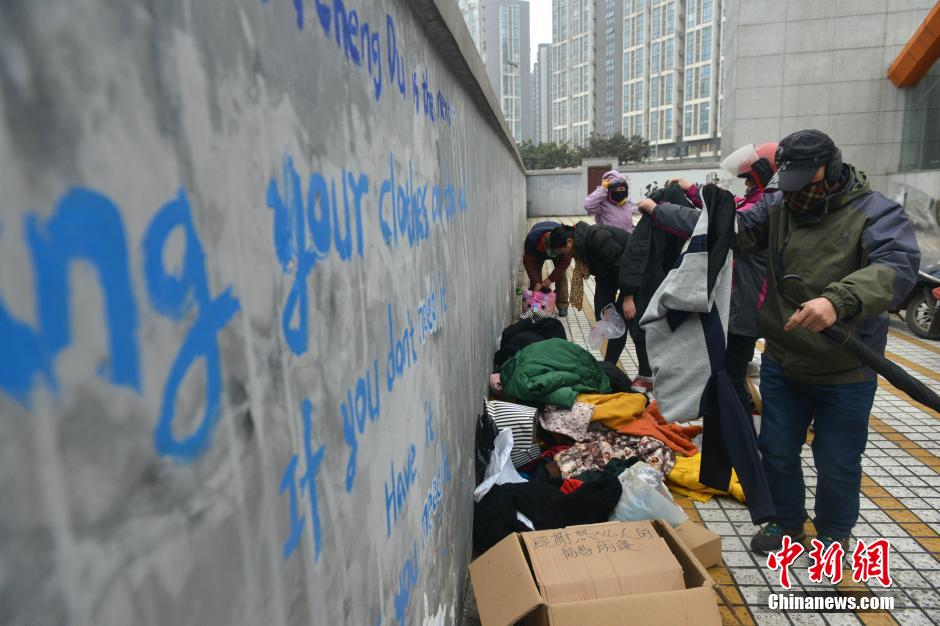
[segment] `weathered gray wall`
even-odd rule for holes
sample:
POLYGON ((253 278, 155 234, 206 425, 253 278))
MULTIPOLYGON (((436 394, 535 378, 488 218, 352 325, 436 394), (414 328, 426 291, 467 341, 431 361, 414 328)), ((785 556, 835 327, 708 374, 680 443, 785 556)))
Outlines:
POLYGON ((456 615, 470 550, 473 431, 496 336, 507 320, 524 216, 525 178, 458 10, 443 0, 361 0, 331 1, 251 0, 7 0, 0 5, 0 607, 0 623, 13 625, 450 624, 456 615))
MULTIPOLYGON (((583 202, 587 192, 587 165, 576 169, 536 170, 526 171, 527 205, 527 213, 528 217, 568 216, 584 214, 583 202)), ((634 203, 644 196, 647 185, 653 183, 664 184, 667 180, 682 177, 695 182, 704 183, 709 176, 717 176, 724 179, 723 184, 737 192, 743 191, 743 185, 738 184, 715 164, 691 164, 685 167, 665 165, 629 165, 619 166, 618 170, 628 175, 630 183, 630 198, 634 203)))
POLYGON ((566 169, 560 170, 528 171, 526 178, 527 194, 526 199, 528 216, 532 217, 545 216, 561 216, 576 215, 583 212, 583 200, 586 194, 582 192, 587 183, 582 181, 582 172, 578 169, 566 169))

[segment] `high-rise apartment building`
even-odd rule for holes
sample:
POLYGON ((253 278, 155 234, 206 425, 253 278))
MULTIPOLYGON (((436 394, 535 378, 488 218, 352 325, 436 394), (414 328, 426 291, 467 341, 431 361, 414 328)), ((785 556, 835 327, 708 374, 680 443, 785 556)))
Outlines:
POLYGON ((472 39, 485 65, 486 61, 486 54, 485 39, 480 35, 485 32, 484 26, 485 12, 485 0, 459 0, 459 7, 472 39))
POLYGON ((721 55, 719 43, 721 18, 720 7, 716 6, 719 0, 687 0, 686 10, 684 52, 682 125, 681 129, 683 140, 689 148, 698 153, 719 153, 722 94, 721 89, 721 55))
POLYGON ((530 94, 529 5, 527 0, 459 0, 459 6, 472 38, 481 56, 489 78, 498 98, 505 118, 515 140, 521 141, 530 135, 530 122, 531 98, 530 94))
POLYGON ((551 109, 552 100, 551 95, 551 78, 552 74, 551 67, 551 44, 545 43, 538 45, 537 57, 530 82, 532 98, 531 129, 530 140, 536 143, 544 143, 552 140, 551 109))
POLYGON ((602 0, 597 3, 594 28, 595 36, 594 87, 596 121, 593 132, 608 136, 621 131, 622 88, 621 71, 619 70, 623 36, 624 23, 620 6, 624 0, 602 0))
POLYGON ((553 33, 552 56, 552 107, 553 141, 580 145, 584 144, 593 130, 594 116, 594 98, 593 61, 595 57, 593 38, 595 4, 597 0, 552 0, 552 25, 553 33))
POLYGON ((553 22, 552 60, 553 64, 552 139, 583 146, 592 132, 608 136, 617 132, 645 137, 653 147, 655 158, 714 154, 718 151, 720 103, 720 0, 552 0, 553 22))

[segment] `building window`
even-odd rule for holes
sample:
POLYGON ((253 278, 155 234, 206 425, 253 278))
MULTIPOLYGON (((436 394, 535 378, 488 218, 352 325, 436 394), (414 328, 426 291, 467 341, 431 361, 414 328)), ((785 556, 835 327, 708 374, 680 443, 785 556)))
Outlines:
POLYGON ((635 21, 636 25, 636 35, 635 37, 637 45, 645 43, 645 14, 640 13, 642 14, 638 15, 635 21))
POLYGON ((662 33, 662 7, 657 7, 652 10, 651 19, 651 39, 658 39, 662 33))
POLYGON ((655 42, 650 46, 651 58, 651 68, 650 70, 651 74, 658 74, 661 68, 662 42, 655 42))
POLYGON ((675 63, 674 59, 675 53, 675 37, 666 40, 665 53, 666 57, 662 67, 666 70, 674 69, 675 63))
POLYGON ((700 104, 699 119, 699 135, 707 135, 710 131, 710 102, 705 102, 700 104))
POLYGON ((701 61, 708 61, 712 59, 712 30, 711 25, 702 29, 701 34, 702 43, 701 46, 702 50, 701 55, 701 61))
POLYGON ((694 135, 693 128, 693 105, 687 103, 684 107, 684 135, 687 137, 694 135))
POLYGON ((699 97, 704 98, 710 97, 710 81, 711 65, 705 65, 700 68, 700 80, 699 97))
POLYGON ((691 28, 697 24, 697 0, 688 0, 687 13, 687 28, 691 28))
POLYGON ((669 4, 666 7, 666 19, 665 32, 667 35, 675 33, 675 1, 667 3, 669 4))
POLYGON ((702 0, 702 22, 707 23, 711 21, 713 13, 712 0, 702 0))
POLYGON ((936 67, 932 73, 923 77, 917 85, 907 90, 904 107, 904 118, 902 138, 900 171, 932 169, 940 169, 940 75, 936 75, 936 67))

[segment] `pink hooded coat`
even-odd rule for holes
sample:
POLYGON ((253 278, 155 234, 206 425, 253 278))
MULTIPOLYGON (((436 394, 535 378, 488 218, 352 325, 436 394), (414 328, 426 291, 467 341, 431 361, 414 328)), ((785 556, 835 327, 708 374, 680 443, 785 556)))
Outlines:
MULTIPOLYGON (((632 233, 634 229, 633 217, 634 207, 629 198, 623 206, 609 200, 607 189, 602 186, 599 186, 584 199, 584 207, 586 212, 594 217, 597 224, 603 224, 617 227, 632 233)), ((610 170, 603 175, 603 180, 611 180, 617 178, 626 179, 626 176, 615 170, 610 170)))

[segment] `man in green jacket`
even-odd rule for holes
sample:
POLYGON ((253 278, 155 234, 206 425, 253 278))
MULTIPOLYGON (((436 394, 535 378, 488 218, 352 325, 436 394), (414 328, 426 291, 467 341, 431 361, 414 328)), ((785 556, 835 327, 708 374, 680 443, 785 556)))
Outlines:
MULTIPOLYGON (((901 205, 872 190, 864 173, 842 162, 841 152, 825 133, 803 129, 781 140, 777 154, 779 192, 767 193, 753 210, 738 215, 737 253, 744 254, 769 250, 766 298, 759 316, 759 332, 767 339, 761 367, 762 416, 758 442, 778 517, 752 537, 752 551, 762 554, 779 550, 786 534, 796 541, 805 539, 805 488, 800 455, 810 421, 814 421, 813 455, 817 473, 814 524, 819 538, 826 546, 839 541, 844 547, 858 518, 862 454, 867 444, 868 420, 877 385, 876 375, 847 351, 818 333, 839 321, 877 352, 884 353, 888 328, 887 309, 911 291, 921 259, 914 232, 901 205), (796 275, 803 280, 784 279, 796 275), (797 309, 789 301, 802 303, 797 309)), ((667 227, 680 228, 696 216, 687 209, 668 205, 652 207, 639 206, 667 227)))

